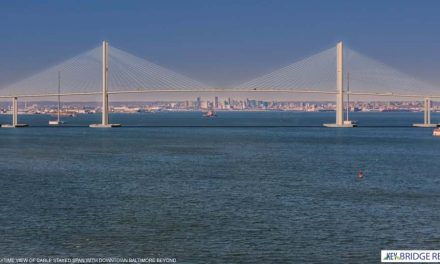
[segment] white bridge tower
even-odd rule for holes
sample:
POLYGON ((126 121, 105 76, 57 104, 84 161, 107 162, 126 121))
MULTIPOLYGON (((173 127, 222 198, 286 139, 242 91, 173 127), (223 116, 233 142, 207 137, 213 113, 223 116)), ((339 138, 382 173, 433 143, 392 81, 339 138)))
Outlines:
POLYGON ((91 124, 90 127, 95 128, 105 128, 118 127, 121 125, 119 124, 109 124, 109 119, 108 112, 109 114, 108 93, 108 68, 109 70, 108 61, 108 50, 109 46, 107 41, 103 41, 102 46, 102 111, 102 120, 101 124, 91 124))
POLYGON ((344 68, 343 61, 344 63, 343 52, 343 42, 339 42, 336 46, 336 92, 337 90, 336 97, 336 123, 332 124, 323 124, 327 127, 340 128, 354 127, 356 126, 353 122, 348 120, 344 120, 344 68))

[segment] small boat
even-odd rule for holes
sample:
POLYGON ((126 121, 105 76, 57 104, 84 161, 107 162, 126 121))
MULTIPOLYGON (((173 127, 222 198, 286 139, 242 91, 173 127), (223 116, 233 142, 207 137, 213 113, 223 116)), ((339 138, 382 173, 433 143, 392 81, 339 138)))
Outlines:
POLYGON ((58 120, 51 120, 47 123, 50 125, 60 125, 66 123, 64 121, 58 120))
POLYGON ((204 113, 204 117, 216 117, 216 113, 212 110, 209 110, 205 115, 204 113))
POLYGON ((438 127, 434 129, 433 132, 433 136, 440 136, 440 127, 438 127))
POLYGON ((358 127, 358 121, 352 120, 346 120, 342 123, 344 123, 344 126, 358 127))

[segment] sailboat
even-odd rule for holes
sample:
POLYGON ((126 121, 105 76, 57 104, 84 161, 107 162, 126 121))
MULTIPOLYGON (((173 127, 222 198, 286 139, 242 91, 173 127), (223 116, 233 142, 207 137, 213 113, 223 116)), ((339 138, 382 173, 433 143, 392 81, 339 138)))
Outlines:
POLYGON ((207 110, 209 111, 202 116, 206 117, 210 117, 208 118, 216 117, 216 114, 214 110, 213 109, 209 109, 211 110, 207 110))
POLYGON ((352 127, 356 127, 358 126, 358 122, 357 121, 353 121, 349 120, 349 73, 347 73, 347 97, 346 114, 346 120, 344 120, 344 124, 347 125, 351 125, 352 127))
POLYGON ((63 121, 61 121, 60 116, 61 107, 60 94, 61 79, 61 75, 59 71, 58 73, 58 104, 57 115, 57 119, 55 120, 51 120, 49 121, 49 125, 54 125, 52 126, 60 125, 66 123, 63 121))

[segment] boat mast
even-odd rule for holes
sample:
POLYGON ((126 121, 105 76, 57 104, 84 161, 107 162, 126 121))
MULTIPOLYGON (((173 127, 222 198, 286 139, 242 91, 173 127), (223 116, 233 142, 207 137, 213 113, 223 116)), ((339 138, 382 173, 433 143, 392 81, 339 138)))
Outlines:
POLYGON ((59 70, 58 73, 58 106, 57 121, 60 122, 60 112, 61 108, 60 97, 60 90, 61 82, 60 84, 61 80, 61 74, 59 70))
POLYGON ((349 120, 349 72, 347 72, 347 98, 346 113, 346 120, 349 120))

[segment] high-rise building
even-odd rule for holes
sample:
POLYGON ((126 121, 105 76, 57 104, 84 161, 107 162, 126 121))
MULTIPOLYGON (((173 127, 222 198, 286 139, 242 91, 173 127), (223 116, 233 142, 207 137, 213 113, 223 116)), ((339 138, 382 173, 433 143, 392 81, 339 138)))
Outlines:
POLYGON ((199 110, 201 107, 201 98, 199 97, 197 97, 195 106, 196 110, 199 110))
POLYGON ((200 105, 200 109, 201 109, 205 110, 209 108, 209 101, 201 101, 200 105))
POLYGON ((214 101, 214 108, 217 109, 219 108, 219 105, 218 96, 215 96, 214 101))

